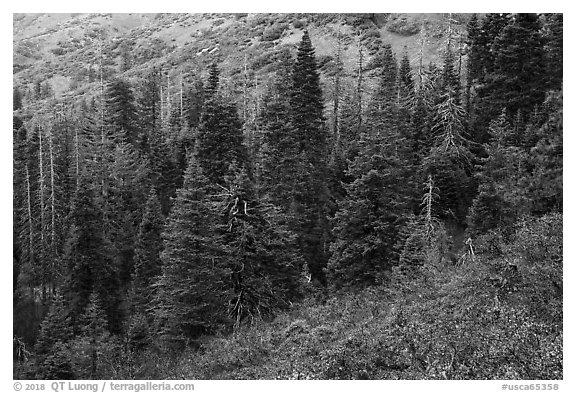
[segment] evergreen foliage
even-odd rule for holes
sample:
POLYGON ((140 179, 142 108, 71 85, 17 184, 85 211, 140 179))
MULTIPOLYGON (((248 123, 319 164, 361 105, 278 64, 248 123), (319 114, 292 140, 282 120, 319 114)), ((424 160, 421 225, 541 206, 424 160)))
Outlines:
POLYGON ((241 166, 245 165, 247 159, 245 147, 243 141, 242 126, 235 105, 225 101, 217 95, 213 95, 205 102, 198 130, 197 154, 199 163, 202 167, 205 174, 211 182, 221 184, 223 183, 229 164, 235 162, 241 166))
MULTIPOLYGON (((412 24, 411 20, 377 14, 333 15, 295 15, 221 15, 185 47, 169 43, 161 32, 149 43, 119 30, 108 36, 106 28, 85 32, 90 39, 81 41, 83 64, 69 76, 51 60, 73 59, 78 42, 60 43, 49 63, 40 49, 33 62, 21 63, 38 36, 15 44, 15 77, 13 88, 13 245, 14 377, 20 379, 312 378, 399 379, 562 379, 563 45, 563 14, 450 14, 448 24, 433 32, 436 17, 427 20, 419 37, 405 37, 404 52, 396 53, 380 40, 378 29, 412 24), (295 47, 292 28, 302 29, 305 20, 319 45, 317 54, 307 29, 295 47), (446 29, 450 35, 447 44, 439 44, 446 29), (218 29, 218 44, 214 46, 212 29, 218 29), (458 44, 451 38, 467 29, 458 44), (429 54, 440 61, 428 64, 429 54)), ((164 26, 186 25, 185 16, 159 15, 152 20, 164 26)))
POLYGON ((305 31, 299 46, 296 60, 292 70, 292 87, 290 94, 291 124, 295 132, 296 151, 299 163, 296 175, 299 180, 292 195, 294 202, 293 210, 297 222, 295 230, 298 235, 299 246, 314 278, 324 283, 325 279, 323 271, 327 260, 326 246, 328 225, 326 217, 327 199, 327 190, 326 179, 327 173, 328 133, 324 124, 322 90, 321 92, 318 68, 309 34, 305 31))
POLYGON ((198 338, 200 334, 215 332, 227 321, 226 286, 226 279, 231 272, 223 263, 224 252, 223 245, 216 241, 220 219, 218 211, 211 197, 214 193, 214 188, 195 159, 191 156, 184 178, 183 188, 177 191, 177 196, 163 232, 164 250, 161 255, 162 265, 162 274, 157 283, 156 317, 160 334, 169 345, 182 346, 187 340, 198 338))
POLYGON ((295 237, 287 227, 287 217, 271 204, 257 199, 252 185, 244 170, 235 170, 227 180, 226 185, 218 197, 218 209, 221 213, 224 225, 219 241, 226 246, 224 262, 231 273, 229 285, 228 314, 237 328, 244 319, 253 321, 272 316, 282 309, 286 309, 289 304, 298 294, 298 281, 301 264, 300 258, 295 249, 296 244, 295 237))
POLYGON ((132 304, 137 311, 142 313, 146 312, 154 296, 152 285, 161 273, 161 262, 160 257, 163 247, 161 235, 164 227, 164 218, 161 213, 161 207, 156 192, 152 188, 147 200, 135 245, 135 256, 133 280, 132 282, 134 295, 132 304))
MULTIPOLYGON (((115 79, 108 83, 106 90, 105 113, 105 117, 106 125, 111 128, 111 132, 116 135, 118 139, 122 139, 126 142, 130 143, 135 146, 141 142, 141 138, 140 131, 137 126, 137 113, 133 94, 131 86, 127 81, 120 79, 115 79)), ((155 100, 153 95, 150 99, 155 100)))
POLYGON ((110 252, 110 243, 103 233, 102 213, 95 205, 93 199, 93 193, 81 182, 73 199, 71 210, 68 219, 70 227, 64 251, 64 259, 68 267, 63 291, 66 301, 69 306, 71 322, 75 333, 79 332, 81 324, 81 316, 85 311, 88 304, 90 295, 94 290, 101 298, 105 309, 108 329, 112 332, 119 332, 121 327, 121 317, 119 307, 120 298, 119 291, 118 270, 113 256, 110 252))

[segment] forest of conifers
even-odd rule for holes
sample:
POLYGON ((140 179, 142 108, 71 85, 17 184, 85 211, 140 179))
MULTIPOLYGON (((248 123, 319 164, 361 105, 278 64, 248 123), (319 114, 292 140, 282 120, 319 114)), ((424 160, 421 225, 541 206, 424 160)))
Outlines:
POLYGON ((97 60, 86 81, 97 87, 89 99, 77 100, 71 105, 52 96, 49 85, 39 82, 26 92, 15 84, 13 133, 14 377, 21 379, 222 379, 563 379, 562 275, 563 39, 562 14, 489 14, 468 16, 463 37, 446 40, 439 63, 413 62, 406 53, 395 53, 385 41, 365 50, 374 52, 369 66, 376 83, 366 82, 362 46, 345 84, 337 46, 328 78, 333 88, 330 94, 322 89, 314 42, 305 27, 295 51, 280 47, 273 53, 274 73, 255 112, 246 114, 246 84, 234 94, 222 87, 221 69, 216 58, 193 83, 173 85, 171 98, 162 69, 152 68, 145 75, 123 76, 130 65, 123 61, 117 72, 105 74, 97 60))

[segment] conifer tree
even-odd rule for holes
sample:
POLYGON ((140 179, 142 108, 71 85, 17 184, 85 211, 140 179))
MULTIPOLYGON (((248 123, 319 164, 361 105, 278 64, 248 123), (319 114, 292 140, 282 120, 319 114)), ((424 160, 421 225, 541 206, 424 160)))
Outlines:
POLYGON ((546 68, 546 73, 548 80, 548 89, 561 89, 563 85, 563 14, 559 13, 555 14, 546 14, 544 17, 544 32, 543 37, 545 41, 544 52, 545 50, 546 68))
POLYGON ((553 92, 547 99, 546 104, 549 113, 548 118, 537 131, 538 141, 529 152, 529 168, 532 169, 529 178, 529 192, 532 208, 532 214, 540 215, 552 212, 562 212, 563 208, 563 111, 563 99, 560 92, 553 92))
POLYGON ((94 203, 93 192, 81 181, 74 197, 68 220, 70 227, 64 251, 64 259, 68 265, 68 272, 64 285, 63 293, 70 310, 71 323, 75 333, 79 331, 81 324, 81 316, 84 312, 89 302, 90 295, 94 290, 100 297, 104 305, 106 314, 108 327, 111 332, 119 332, 121 325, 121 317, 119 309, 120 298, 118 276, 109 240, 103 235, 102 215, 94 203))
POLYGON ((143 79, 139 86, 136 101, 136 106, 139 122, 142 134, 139 145, 143 150, 148 152, 150 149, 150 141, 159 130, 160 122, 160 74, 158 70, 153 68, 151 72, 143 79))
POLYGON ((129 83, 121 79, 113 79, 108 85, 105 94, 105 122, 111 133, 118 140, 122 139, 126 142, 130 143, 135 146, 141 142, 141 138, 140 131, 137 126, 137 113, 132 89, 129 83))
POLYGON ((23 105, 22 104, 22 94, 18 86, 14 86, 13 89, 13 110, 15 111, 21 109, 23 105))
POLYGON ((349 176, 355 180, 346 186, 347 196, 345 200, 339 203, 339 209, 334 219, 334 240, 331 246, 332 253, 328 266, 328 280, 331 286, 339 289, 372 285, 383 282, 386 274, 398 260, 397 245, 404 215, 409 211, 402 182, 398 182, 398 175, 401 162, 391 155, 384 140, 387 136, 367 132, 363 134, 359 154, 349 168, 349 176))
POLYGON ((261 155, 262 167, 259 180, 260 191, 274 204, 282 208, 284 212, 288 213, 295 202, 295 182, 297 182, 298 158, 299 153, 296 132, 291 122, 291 110, 288 98, 290 90, 290 76, 286 58, 278 70, 274 82, 265 93, 262 110, 260 114, 259 122, 261 127, 262 139, 261 155))
POLYGON ((125 285, 129 280, 133 269, 134 247, 138 230, 138 224, 141 219, 149 188, 148 162, 131 143, 121 142, 115 145, 108 175, 108 193, 105 197, 105 202, 101 203, 104 216, 105 232, 113 242, 118 254, 119 271, 121 282, 125 285))
POLYGON ((499 229, 510 230, 513 222, 521 215, 529 211, 529 201, 526 194, 525 162, 526 156, 522 149, 509 144, 510 137, 513 133, 513 129, 507 119, 506 111, 503 111, 498 118, 492 121, 489 130, 492 140, 488 147, 488 157, 484 163, 482 172, 478 173, 480 183, 477 196, 475 198, 471 207, 468 219, 469 227, 469 232, 473 235, 484 233, 492 229, 499 229))
POLYGON ((491 13, 486 15, 478 25, 478 29, 474 32, 474 27, 470 26, 469 36, 470 56, 468 60, 469 79, 473 78, 468 82, 474 86, 468 86, 475 93, 469 97, 468 116, 470 123, 470 132, 472 140, 477 143, 488 143, 489 137, 487 132, 490 121, 497 117, 502 108, 496 106, 492 96, 495 74, 495 42, 504 28, 509 24, 511 19, 510 14, 491 13))
POLYGON ((444 61, 442 71, 441 83, 440 87, 441 89, 440 96, 443 93, 449 93, 454 100, 456 104, 461 104, 460 93, 461 85, 460 81, 460 77, 457 72, 455 68, 455 56, 450 44, 448 44, 444 56, 444 61))
POLYGON ((499 110, 506 108, 508 112, 514 116, 517 111, 521 111, 523 115, 527 115, 535 106, 543 103, 545 95, 546 79, 544 57, 544 42, 541 35, 541 26, 538 14, 527 14, 521 13, 514 16, 513 21, 504 28, 494 42, 493 50, 495 54, 494 65, 495 80, 492 85, 493 93, 491 97, 494 106, 499 110))
POLYGON ((466 43, 469 49, 468 53, 467 82, 467 87, 470 88, 470 85, 476 81, 481 77, 483 72, 482 65, 482 58, 485 48, 481 47, 479 40, 479 37, 481 33, 477 14, 472 14, 472 15, 467 25, 467 36, 466 43))
POLYGON ((411 94, 414 92, 415 87, 411 69, 410 61, 406 47, 404 49, 404 53, 402 57, 399 69, 399 75, 402 87, 411 94))
POLYGON ((246 151, 243 141, 242 126, 235 105, 226 101, 217 94, 218 70, 214 63, 210 70, 210 77, 207 89, 208 98, 204 105, 198 128, 197 155, 198 161, 207 177, 213 182, 222 184, 229 165, 235 162, 242 167, 246 161, 246 151))
POLYGON ((295 248, 295 236, 286 228, 287 216, 270 204, 256 198, 255 192, 245 170, 230 170, 235 175, 227 177, 226 185, 218 197, 218 208, 222 215, 224 226, 218 242, 225 245, 226 249, 224 263, 232 273, 230 285, 228 305, 228 312, 237 327, 245 319, 254 320, 273 315, 279 310, 285 308, 297 295, 297 286, 301 263, 299 255, 295 248))
POLYGON ((74 338, 69 315, 69 311, 64 298, 61 294, 57 294, 50 304, 49 312, 42 322, 39 333, 34 352, 38 356, 37 360, 39 376, 47 378, 74 378, 74 374, 72 368, 67 352, 66 344, 74 338))
POLYGON ((214 96, 217 92, 219 87, 220 72, 216 63, 215 62, 210 64, 209 69, 209 73, 205 91, 208 97, 214 96))
POLYGON ((154 293, 152 289, 152 285, 161 273, 161 267, 160 254, 163 248, 161 236, 163 229, 164 219, 161 213, 161 207, 156 193, 153 188, 149 194, 139 228, 139 232, 135 245, 135 256, 133 280, 133 305, 137 312, 145 312, 153 299, 154 293))
POLYGON ((57 342, 65 343, 69 341, 72 337, 71 321, 68 315, 68 309, 64 298, 61 294, 57 294, 55 298, 52 300, 48 314, 42 322, 39 335, 35 347, 35 352, 39 355, 48 355, 51 351, 57 342))
POLYGON ((386 276, 398 261, 398 247, 404 218, 412 209, 410 201, 413 177, 410 164, 406 159, 408 150, 399 119, 399 107, 397 103, 397 88, 396 81, 397 65, 390 46, 384 48, 382 59, 382 72, 379 85, 370 103, 366 123, 367 130, 362 134, 359 153, 349 167, 348 175, 353 181, 346 186, 347 196, 340 204, 334 220, 334 241, 331 247, 332 254, 328 266, 328 276, 330 284, 337 288, 359 287, 381 283, 386 280, 386 276))
MULTIPOLYGON (((184 103, 184 115, 187 125, 192 129, 196 128, 199 123, 205 98, 206 92, 202 82, 200 79, 195 77, 189 83, 189 87, 185 90, 183 99, 184 103)), ((194 146, 193 142, 190 146, 194 146)))
POLYGON ((106 327, 106 316, 100 298, 95 292, 90 295, 88 306, 82 318, 83 322, 82 333, 80 337, 81 342, 76 341, 75 345, 84 347, 83 356, 80 369, 76 373, 86 379, 96 379, 102 377, 101 370, 103 359, 101 359, 102 353, 102 348, 106 343, 109 337, 109 333, 106 327))
POLYGON ((318 68, 309 34, 305 31, 299 46, 297 58, 292 71, 292 88, 290 96, 290 104, 297 151, 300 162, 297 174, 299 181, 296 185, 295 195, 295 216, 298 222, 296 231, 299 236, 300 248, 314 278, 323 282, 324 278, 323 270, 327 260, 327 205, 326 166, 328 150, 328 133, 324 124, 322 91, 320 85, 318 68))
POLYGON ((161 255, 162 265, 162 274, 157 282, 156 317, 160 334, 168 345, 183 346, 187 340, 196 338, 202 334, 216 331, 227 322, 227 306, 226 279, 231 273, 223 264, 223 247, 217 241, 218 224, 220 220, 219 213, 210 198, 214 193, 214 189, 193 156, 191 156, 184 178, 183 188, 178 190, 176 199, 163 233, 164 249, 161 255))

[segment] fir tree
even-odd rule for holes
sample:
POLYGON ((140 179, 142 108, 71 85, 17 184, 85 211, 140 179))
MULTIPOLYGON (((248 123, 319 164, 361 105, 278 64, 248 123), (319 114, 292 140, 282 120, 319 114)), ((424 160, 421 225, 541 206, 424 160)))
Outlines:
POLYGON ((179 190, 163 234, 164 250, 161 255, 162 265, 162 274, 157 282, 156 317, 161 335, 168 344, 181 347, 188 340, 196 338, 202 334, 218 331, 227 320, 227 306, 226 279, 231 273, 223 264, 223 246, 215 241, 220 219, 218 211, 210 198, 213 193, 213 187, 194 158, 190 156, 189 165, 185 174, 183 188, 179 190))
POLYGON ((14 86, 13 91, 13 110, 15 111, 21 109, 23 105, 22 104, 22 94, 18 86, 14 86))
POLYGON ((80 327, 81 321, 80 317, 84 313, 89 301, 89 297, 92 291, 96 291, 104 303, 107 319, 108 327, 111 332, 116 332, 120 330, 121 317, 119 309, 120 297, 117 271, 114 261, 114 255, 110 254, 110 243, 103 234, 102 215, 95 205, 93 199, 93 193, 81 182, 74 197, 68 220, 70 227, 64 251, 64 259, 68 265, 68 272, 64 285, 63 293, 70 310, 71 323, 76 333, 80 327))
POLYGON ((299 152, 296 132, 291 122, 291 110, 288 98, 290 90, 289 77, 289 71, 285 65, 277 71, 275 81, 269 88, 264 97, 264 102, 259 121, 262 135, 262 146, 261 151, 262 169, 260 175, 260 190, 277 206, 281 207, 285 212, 289 212, 295 202, 295 184, 298 180, 297 177, 299 152))
POLYGON ((105 117, 106 124, 110 129, 112 135, 119 139, 123 139, 127 142, 135 146, 141 142, 141 136, 137 126, 137 114, 132 89, 129 83, 121 79, 113 79, 108 85, 106 90, 105 117))
POLYGON ((479 41, 481 32, 477 15, 473 13, 467 25, 467 36, 466 43, 469 49, 468 53, 467 82, 467 87, 470 88, 472 83, 480 78, 483 72, 482 62, 485 48, 482 47, 479 41))
POLYGON ((544 18, 544 33, 543 37, 545 41, 544 52, 545 50, 546 68, 546 73, 548 80, 548 89, 561 89, 563 85, 563 14, 558 13, 556 14, 546 14, 544 18))
POLYGON ((242 126, 235 105, 227 102, 215 94, 209 98, 205 103, 198 130, 197 154, 199 162, 208 178, 213 182, 222 184, 229 165, 234 162, 241 166, 245 164, 246 160, 246 151, 243 141, 242 126))
POLYGON ((295 237, 286 227, 287 217, 277 208, 256 198, 254 189, 244 170, 232 170, 233 176, 228 177, 226 185, 218 198, 218 208, 222 215, 224 226, 218 242, 225 245, 226 251, 223 263, 232 271, 228 303, 228 312, 237 327, 245 319, 255 320, 274 315, 278 310, 285 309, 297 294, 297 285, 301 263, 300 258, 295 248, 295 237))
POLYGON ((66 343, 71 339, 73 334, 70 319, 68 315, 68 308, 62 295, 58 294, 52 301, 48 314, 42 322, 39 335, 35 347, 35 353, 42 356, 47 355, 51 352, 54 346, 57 342, 66 343))
POLYGON ((85 347, 83 352, 84 358, 82 370, 76 371, 86 379, 96 379, 102 377, 102 373, 101 369, 103 361, 102 357, 102 348, 110 336, 105 323, 106 318, 100 298, 96 293, 91 293, 88 305, 82 319, 83 321, 82 335, 80 337, 80 342, 76 341, 75 346, 85 347))
POLYGON ((404 49, 404 53, 402 57, 399 69, 399 75, 402 87, 408 91, 411 95, 413 93, 415 88, 411 68, 410 62, 406 46, 404 49))
POLYGON ((360 145, 359 153, 349 167, 348 175, 353 181, 346 186, 347 198, 339 204, 339 209, 334 219, 334 241, 331 247, 332 254, 328 266, 328 275, 330 284, 339 289, 378 284, 386 280, 386 276, 398 261, 398 245, 405 215, 411 210, 411 184, 413 176, 410 164, 407 159, 409 150, 401 129, 396 84, 397 65, 390 47, 386 47, 383 52, 382 61, 383 66, 379 85, 370 103, 366 123, 367 130, 363 133, 360 145))
POLYGON ((549 114, 547 119, 537 131, 539 140, 529 152, 529 165, 532 170, 529 176, 529 189, 532 214, 540 215, 552 212, 562 212, 563 208, 563 105, 562 93, 556 92, 549 95, 546 102, 549 114))
POLYGON ((125 285, 129 280, 133 270, 134 246, 138 231, 138 224, 141 219, 149 188, 148 163, 133 145, 125 142, 116 144, 113 154, 113 160, 110 164, 108 179, 108 192, 103 203, 101 203, 104 216, 105 232, 113 242, 118 254, 119 271, 121 282, 125 285))
POLYGON ((541 35, 541 27, 538 15, 534 14, 516 14, 512 22, 504 28, 494 43, 495 61, 494 62, 496 78, 492 84, 493 92, 491 98, 498 109, 506 108, 510 114, 515 115, 518 110, 524 115, 528 114, 534 106, 542 104, 545 96, 546 80, 544 57, 544 42, 541 35))
POLYGON ((453 51, 450 45, 447 45, 445 54, 444 55, 444 62, 442 72, 440 90, 441 88, 440 95, 444 93, 449 93, 454 100, 457 105, 461 104, 460 93, 461 85, 460 81, 460 77, 457 72, 455 68, 455 56, 453 51))
POLYGON ((387 273, 398 262, 397 245, 404 215, 410 210, 406 201, 404 186, 397 175, 400 171, 401 162, 391 155, 385 142, 386 136, 366 132, 361 141, 360 153, 349 168, 349 177, 356 179, 346 187, 347 195, 345 200, 339 203, 339 209, 334 219, 334 240, 331 246, 332 253, 328 266, 328 278, 330 285, 338 289, 371 285, 383 282, 387 273))
POLYGON ((136 104, 140 129, 141 127, 142 135, 139 145, 146 151, 150 151, 150 141, 159 130, 160 122, 160 74, 158 70, 154 68, 142 81, 139 86, 136 104))
POLYGON ((474 200, 468 217, 469 231, 473 236, 495 229, 510 230, 512 224, 518 217, 529 209, 529 201, 525 193, 526 183, 524 164, 526 157, 523 150, 509 144, 513 130, 507 119, 506 113, 504 110, 499 117, 491 122, 489 130, 492 140, 488 147, 488 158, 484 161, 483 170, 477 176, 480 182, 478 193, 474 200))
POLYGON ((145 312, 154 296, 152 285, 161 273, 161 267, 160 254, 163 248, 161 234, 163 229, 164 221, 161 212, 161 207, 157 197, 156 192, 152 189, 148 197, 135 246, 135 258, 133 280, 133 305, 138 312, 145 312))
POLYGON ((219 86, 220 72, 216 63, 212 63, 209 67, 209 72, 208 79, 205 90, 207 96, 210 97, 214 96, 218 91, 219 86))
POLYGON ((328 134, 324 124, 322 92, 320 88, 319 74, 311 41, 306 30, 299 45, 297 58, 292 71, 292 88, 290 98, 290 104, 295 135, 296 149, 300 162, 297 175, 299 180, 294 193, 294 208, 295 216, 298 222, 296 231, 299 236, 299 244, 310 269, 313 278, 324 281, 323 269, 326 263, 327 224, 326 215, 327 193, 326 180, 327 170, 326 166, 328 150, 328 134))
MULTIPOLYGON (((206 93, 202 82, 199 78, 195 78, 190 82, 190 86, 185 90, 183 99, 184 103, 184 115, 187 125, 192 129, 196 128, 199 124, 206 93)), ((189 146, 193 147, 194 143, 192 142, 189 146)))

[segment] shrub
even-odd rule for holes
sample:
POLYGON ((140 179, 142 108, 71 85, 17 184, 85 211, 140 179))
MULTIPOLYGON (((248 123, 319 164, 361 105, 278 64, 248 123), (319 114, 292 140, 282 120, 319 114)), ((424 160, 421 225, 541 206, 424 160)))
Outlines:
POLYGON ((394 33, 405 36, 409 36, 417 34, 420 32, 420 25, 414 21, 410 21, 405 17, 397 17, 388 23, 387 30, 394 33))
POLYGON ((274 23, 273 25, 265 28, 262 34, 262 41, 273 41, 279 39, 286 28, 287 27, 285 23, 274 23))
POLYGON ((293 27, 296 29, 302 29, 305 25, 303 21, 298 19, 293 22, 293 27))

